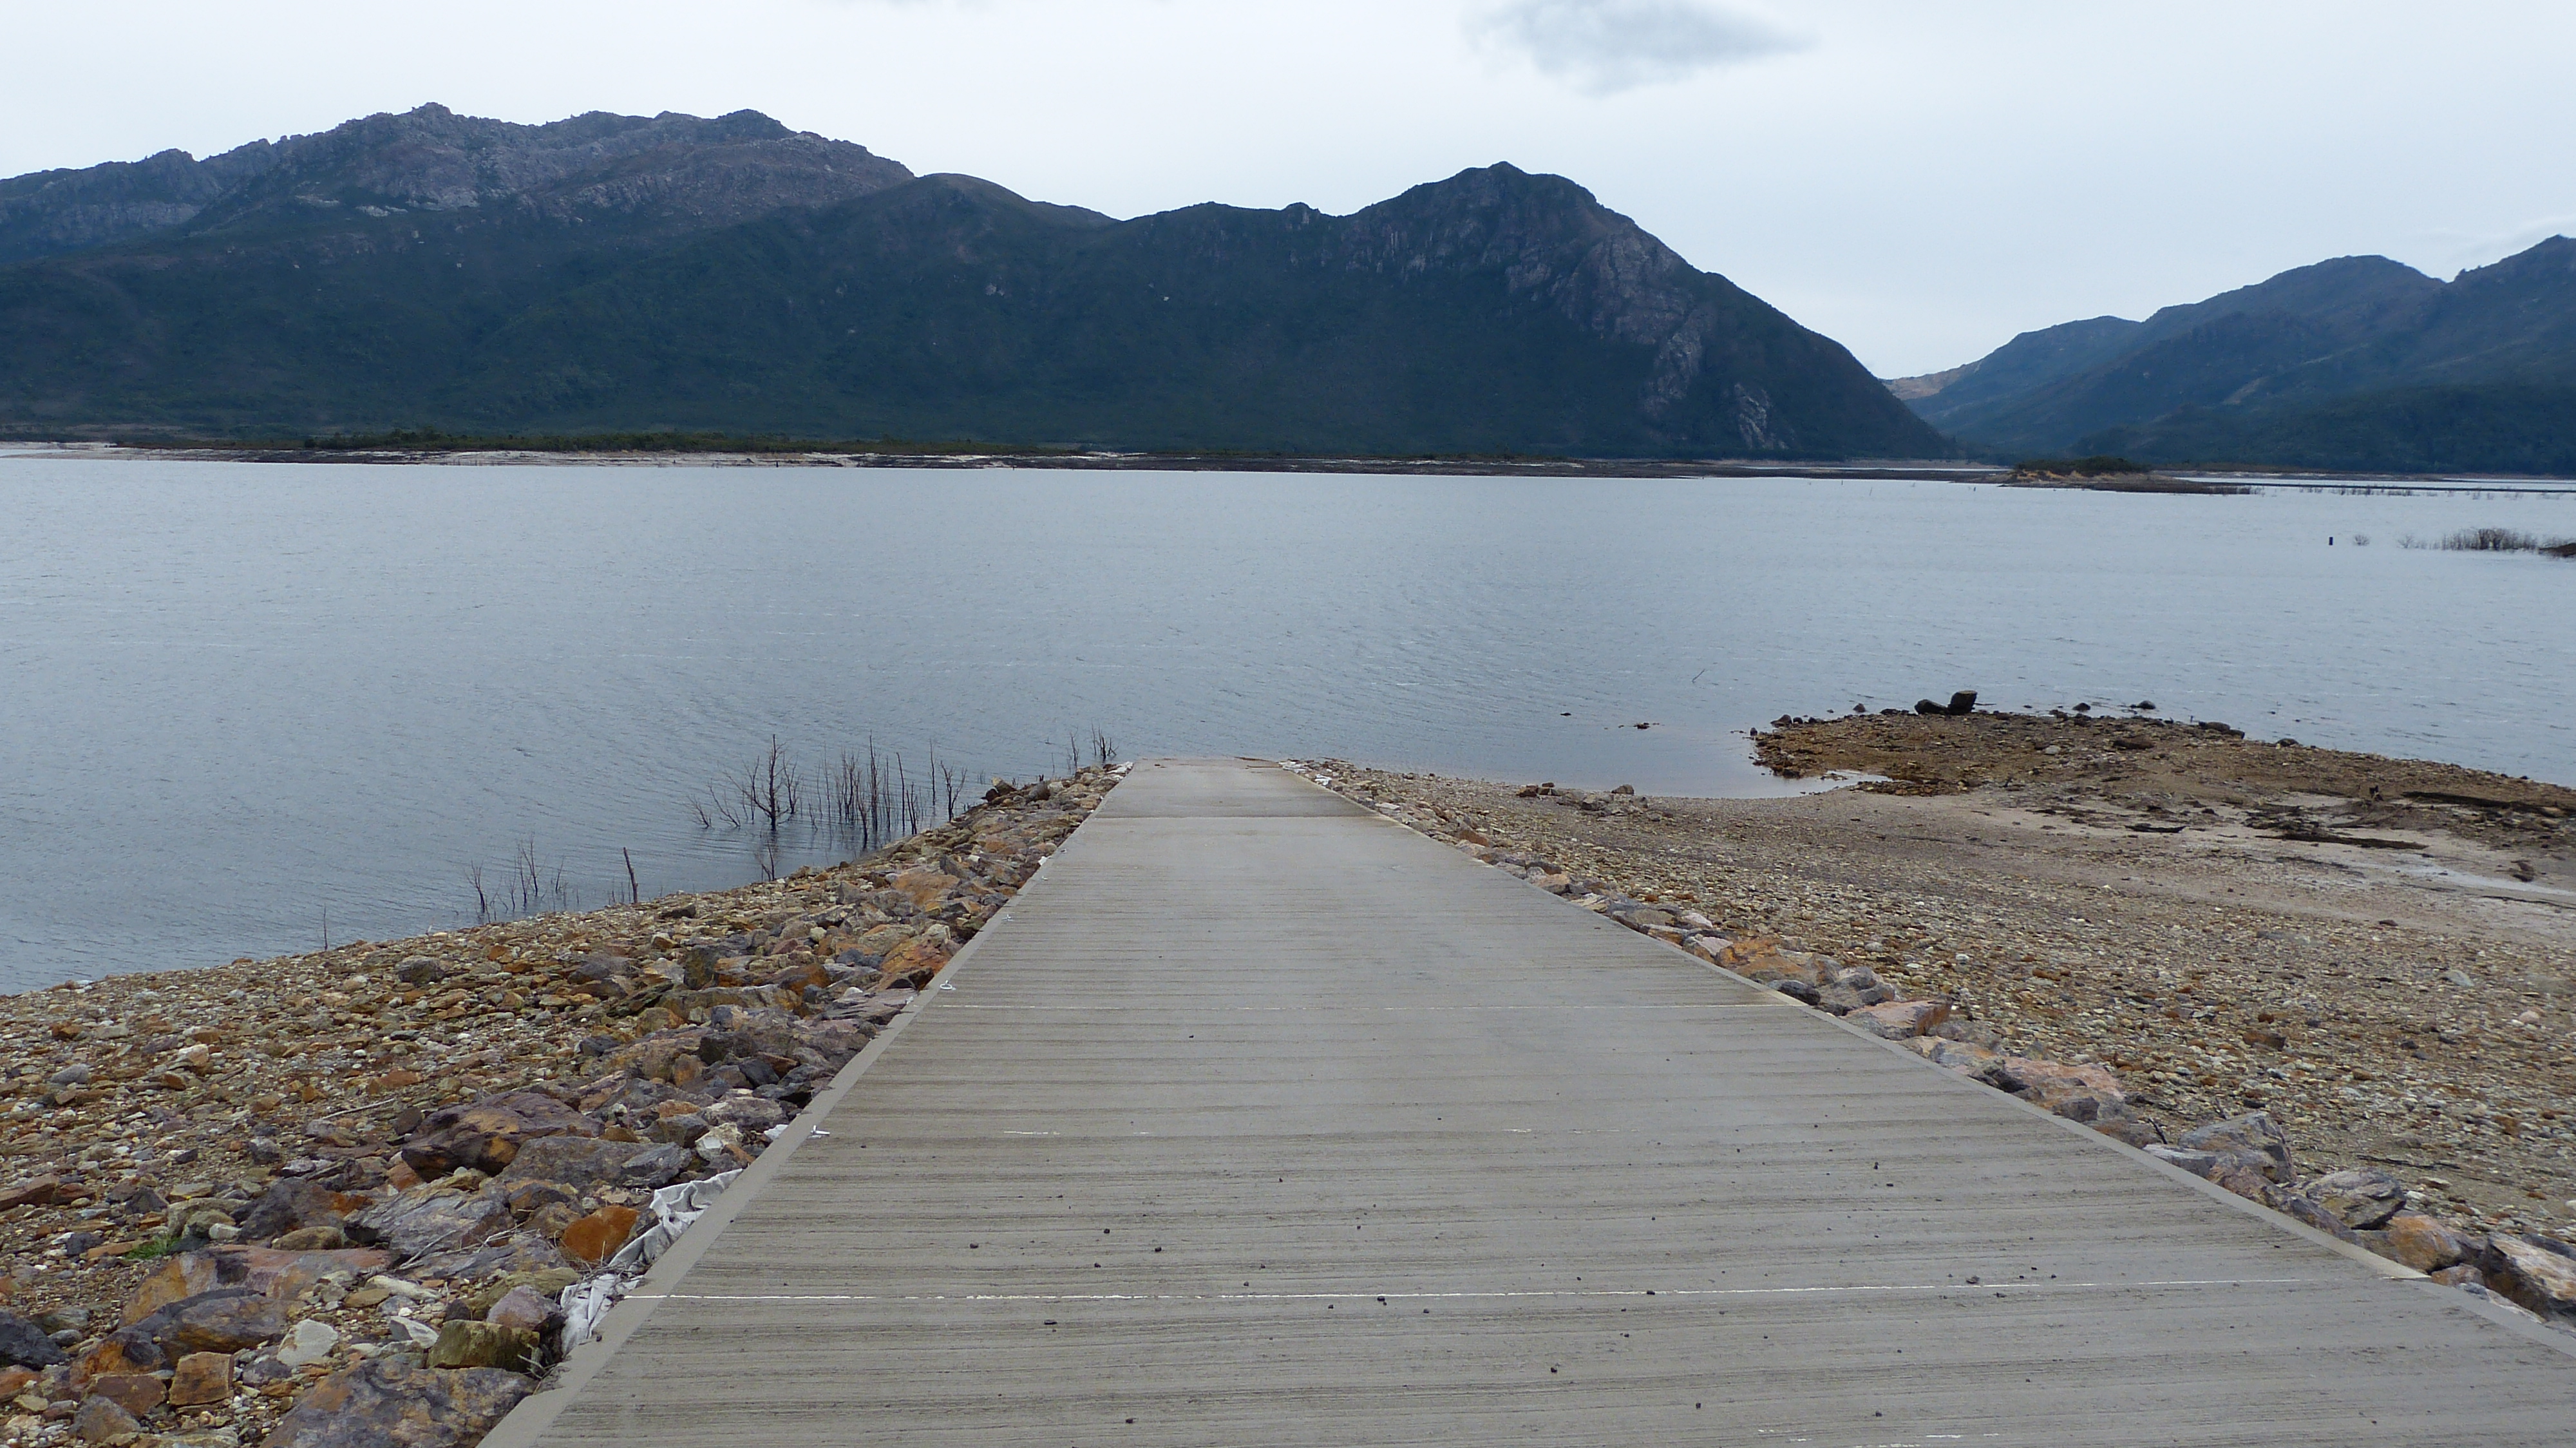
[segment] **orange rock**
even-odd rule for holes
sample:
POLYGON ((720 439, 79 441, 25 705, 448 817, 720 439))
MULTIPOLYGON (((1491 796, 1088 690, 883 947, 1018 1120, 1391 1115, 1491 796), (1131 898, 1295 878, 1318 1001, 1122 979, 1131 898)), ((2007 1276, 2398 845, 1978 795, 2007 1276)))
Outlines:
POLYGON ((906 871, 895 876, 890 882, 890 887, 908 896, 918 908, 926 911, 935 906, 958 881, 943 871, 925 868, 906 871))
POLYGON ((32 1370, 21 1367, 0 1368, 0 1400, 13 1398, 37 1380, 38 1374, 32 1370))
POLYGON ((772 985, 785 987, 799 992, 808 986, 826 986, 830 984, 830 975, 818 962, 800 961, 797 968, 791 973, 782 974, 772 978, 772 985))
POLYGON ((2428 1274, 2461 1262, 2469 1255, 2469 1243, 2440 1221, 2425 1214, 2400 1211, 2389 1220, 2382 1232, 2375 1234, 2383 1243, 2382 1254, 2411 1268, 2428 1274))
POLYGON ((56 1203, 61 1193, 61 1184, 55 1176, 43 1176, 0 1190, 0 1211, 26 1205, 50 1205, 56 1203))
POLYGON ((419 1084, 427 1078, 420 1072, 399 1068, 386 1072, 375 1080, 372 1088, 379 1093, 388 1092, 419 1084))
POLYGON ((1739 969, 1744 963, 1766 956, 1778 955, 1781 941, 1775 936, 1764 935, 1749 937, 1735 942, 1720 954, 1719 964, 1731 969, 1739 969))
POLYGON ((100 1343, 75 1361, 76 1375, 83 1382, 123 1374, 147 1372, 149 1368, 128 1358, 121 1345, 112 1338, 100 1343))
POLYGON ((565 1257, 588 1267, 604 1261, 626 1242, 631 1235, 639 1214, 632 1208, 612 1205, 602 1207, 566 1227, 558 1244, 565 1257))
POLYGON ((188 1406, 225 1401, 230 1397, 232 1388, 232 1356, 226 1353, 204 1352, 188 1354, 179 1359, 167 1392, 167 1401, 174 1406, 188 1406))
POLYGON ((1856 1009, 1845 1015, 1845 1020, 1884 1038, 1899 1040, 1921 1036, 1946 1020, 1951 1012, 1947 1003, 1938 1001, 1896 1001, 1856 1009))
POLYGON ((387 1186, 399 1193, 421 1184, 421 1178, 408 1164, 397 1157, 393 1165, 387 1172, 385 1180, 387 1186))
POLYGON ((880 966, 888 984, 907 984, 918 986, 926 982, 947 963, 948 952, 924 939, 907 940, 888 954, 880 966))
POLYGON ((344 1271, 362 1276, 391 1266, 392 1254, 375 1249, 298 1252, 258 1247, 226 1246, 172 1257, 141 1283, 123 1314, 120 1325, 131 1325, 165 1305, 221 1285, 244 1287, 272 1298, 291 1298, 329 1272, 344 1271))
POLYGON ((140 1420, 164 1401, 165 1387, 159 1378, 147 1372, 126 1372, 95 1377, 89 1382, 88 1397, 108 1399, 140 1420))

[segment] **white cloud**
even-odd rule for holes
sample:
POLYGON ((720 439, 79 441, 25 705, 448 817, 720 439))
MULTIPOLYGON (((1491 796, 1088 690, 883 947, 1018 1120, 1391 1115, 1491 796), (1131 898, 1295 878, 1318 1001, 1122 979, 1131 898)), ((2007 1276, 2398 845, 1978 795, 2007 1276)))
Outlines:
POLYGON ((1505 0, 1469 12, 1469 34, 1482 44, 1520 51, 1542 72, 1597 96, 1655 83, 1683 79, 1708 69, 1800 49, 1806 43, 1764 20, 1697 0, 1505 0))

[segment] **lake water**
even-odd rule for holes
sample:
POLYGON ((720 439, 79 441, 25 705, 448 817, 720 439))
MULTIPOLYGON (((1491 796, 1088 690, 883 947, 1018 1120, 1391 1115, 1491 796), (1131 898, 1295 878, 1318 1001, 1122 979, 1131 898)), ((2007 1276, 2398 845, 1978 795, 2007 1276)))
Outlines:
MULTIPOLYGON (((2576 783, 2576 563, 2399 549, 2398 537, 2493 523, 2576 536, 2576 499, 2536 497, 2134 496, 1899 481, 1632 481, 740 467, 267 465, 0 456, 0 991, 117 971, 193 966, 470 921, 469 867, 499 878, 523 844, 585 904, 625 897, 625 849, 646 893, 742 883, 764 868, 751 833, 699 828, 688 801, 775 736, 810 767, 868 739, 919 764, 929 747, 985 776, 1061 770, 1067 732, 1106 731, 1124 752, 1340 757, 1463 774, 1680 793, 1764 793, 1742 731, 1777 715, 1899 705, 1972 687, 1997 706, 2156 701, 2167 715, 2576 783)), ((779 868, 842 853, 791 837, 779 868)))

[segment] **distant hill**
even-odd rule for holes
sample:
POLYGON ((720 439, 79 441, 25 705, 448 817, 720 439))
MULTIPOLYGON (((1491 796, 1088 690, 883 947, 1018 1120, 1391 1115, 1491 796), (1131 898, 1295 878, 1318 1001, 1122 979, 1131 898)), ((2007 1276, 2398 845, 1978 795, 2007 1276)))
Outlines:
POLYGON ((2113 452, 2160 463, 2235 462, 2343 469, 2561 471, 2576 469, 2576 434, 2568 431, 2569 401, 2576 396, 2576 243, 2561 236, 2446 284, 2382 257, 2345 258, 2295 270, 2200 303, 2163 309, 2143 323, 2100 318, 2024 334, 1975 364, 1889 385, 1920 414, 1967 443, 2000 455, 2113 452))
POLYGON ((195 162, 185 155, 0 181, 0 419, 15 432, 129 428, 260 437, 421 426, 480 433, 684 429, 812 436, 1304 451, 1493 451, 1790 457, 1944 455, 1950 446, 1835 344, 1676 254, 1572 182, 1500 166, 1465 172, 1348 216, 1201 206, 1127 221, 1028 200, 972 177, 930 176, 747 112, 721 118, 587 116, 530 128, 423 108, 195 162))

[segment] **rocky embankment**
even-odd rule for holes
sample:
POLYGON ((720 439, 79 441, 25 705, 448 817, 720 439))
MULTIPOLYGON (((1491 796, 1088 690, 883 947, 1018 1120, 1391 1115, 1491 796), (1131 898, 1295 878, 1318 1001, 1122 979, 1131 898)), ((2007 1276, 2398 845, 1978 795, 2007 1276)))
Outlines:
MULTIPOLYGON (((2350 1243, 2576 1332, 2576 1251, 2562 1222, 2576 1215, 2571 1157, 2569 1021, 2551 990, 2497 991, 2505 983, 2566 986, 2567 956, 2501 942, 2415 937, 2392 919, 2361 925, 2272 910, 2156 898, 2137 885, 2155 865, 2124 832, 2107 876, 2089 854, 2047 880, 2031 868, 2088 848, 2036 834, 2001 841, 1986 809, 1961 834, 1929 837, 1947 800, 1839 795, 1763 801, 1689 801, 1390 773, 1329 761, 1289 766, 1361 803, 1548 891, 1910 1049, 1941 1066, 2085 1125, 2350 1243), (1987 866, 1973 848, 1990 842, 2032 852, 1987 866)), ((1904 779, 1936 772, 1880 730, 1875 765, 1904 779)), ((2513 782, 2425 765, 2447 787, 2501 797, 2513 782)), ((2020 739, 1988 742, 1994 753, 2053 762, 2063 755, 2020 739)), ((2345 758, 2293 762, 2305 786, 2337 768, 2368 773, 2345 758)), ((1978 727, 1944 716, 1941 738, 1978 727)))
POLYGON ((976 809, 863 861, 760 885, 210 969, 127 976, 0 999, 0 1422, 10 1446, 84 1442, 210 1448, 472 1444, 530 1390, 610 1298, 813 1098, 1031 876, 1113 785, 1116 771, 1095 769, 1020 790, 998 785, 976 809))

